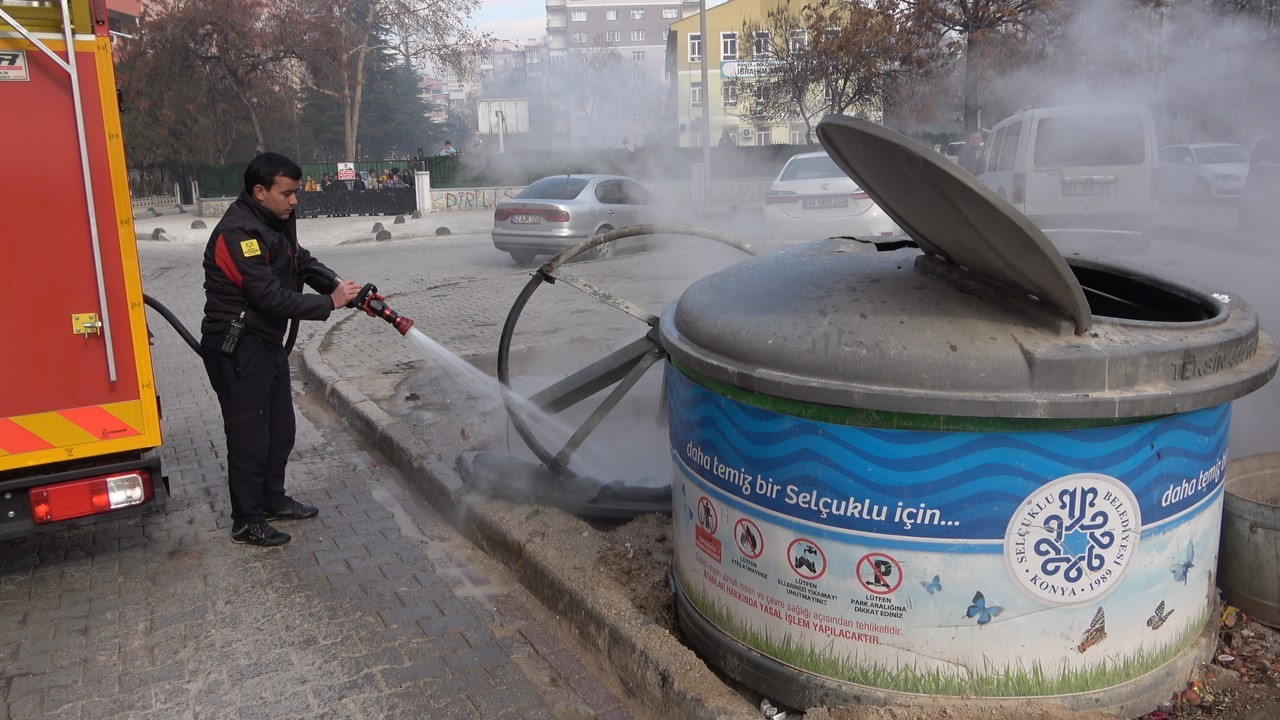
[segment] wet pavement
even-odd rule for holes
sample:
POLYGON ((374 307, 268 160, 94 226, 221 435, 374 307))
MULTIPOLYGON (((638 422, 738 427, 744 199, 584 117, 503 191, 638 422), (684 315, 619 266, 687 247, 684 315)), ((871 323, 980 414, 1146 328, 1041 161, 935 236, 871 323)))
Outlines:
MULTIPOLYGON (((330 336, 340 323, 307 323, 293 358, 299 429, 289 473, 289 491, 322 509, 319 519, 283 524, 294 540, 281 548, 263 549, 231 544, 225 483, 225 455, 218 408, 198 359, 156 315, 150 315, 164 432, 163 458, 173 491, 166 511, 6 541, 0 552, 0 718, 638 718, 654 715, 623 690, 616 673, 522 586, 520 579, 468 542, 401 471, 322 401, 316 378, 328 360, 344 367, 344 346, 320 352, 336 335, 368 336, 371 342, 399 338, 387 325, 367 319, 330 336), (304 374, 302 356, 312 358, 304 374)), ((202 299, 197 247, 158 243, 141 249, 145 289, 168 304, 188 326, 197 326, 202 299)), ((352 372, 340 382, 353 395, 379 378, 352 372)), ((395 363, 409 363, 402 346, 395 363)))

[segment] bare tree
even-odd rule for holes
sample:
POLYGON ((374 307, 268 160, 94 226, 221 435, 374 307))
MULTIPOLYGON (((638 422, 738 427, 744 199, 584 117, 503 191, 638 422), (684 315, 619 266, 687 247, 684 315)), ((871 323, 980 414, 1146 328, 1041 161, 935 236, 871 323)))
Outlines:
MULTIPOLYGON (((144 15, 139 38, 127 45, 120 58, 132 71, 124 77, 129 96, 139 109, 155 109, 150 121, 175 132, 180 125, 200 128, 214 144, 223 157, 233 144, 235 131, 246 123, 257 152, 265 149, 262 114, 280 106, 283 55, 271 42, 280 17, 272 4, 262 0, 158 0, 144 15), (239 117, 226 106, 225 98, 233 98, 239 109, 239 117), (202 121, 217 118, 213 124, 202 121)), ((143 123, 131 123, 139 140, 145 135, 143 123)))
POLYGON ((845 0, 814 0, 794 10, 788 3, 769 10, 762 21, 748 21, 743 25, 741 46, 748 62, 738 64, 741 70, 736 88, 743 117, 752 122, 784 122, 799 118, 806 124, 806 141, 811 141, 814 121, 826 113, 879 114, 893 82, 918 74, 933 61, 939 43, 930 26, 904 10, 902 4, 888 0, 870 0, 864 3, 845 0))
POLYGON ((740 60, 736 79, 731 86, 736 94, 740 117, 752 124, 783 123, 798 118, 805 122, 807 139, 811 140, 813 124, 827 107, 820 84, 823 62, 819 55, 811 51, 805 13, 810 6, 795 11, 790 4, 782 4, 767 11, 761 21, 748 20, 743 24, 739 41, 740 60))
POLYGON ((576 142, 592 148, 616 147, 627 132, 628 120, 635 115, 638 109, 655 107, 660 101, 660 95, 650 83, 636 77, 637 63, 623 57, 617 48, 605 46, 602 41, 599 46, 570 52, 564 64, 551 79, 554 94, 566 99, 570 114, 585 121, 581 128, 574 128, 572 133, 576 142))
POLYGON ((977 129, 979 115, 985 100, 985 91, 995 70, 1012 63, 1026 47, 1033 37, 1033 29, 1037 23, 1050 28, 1060 25, 1057 15, 1060 9, 1060 0, 902 0, 902 8, 918 21, 936 27, 939 32, 954 38, 951 42, 955 52, 964 59, 964 126, 966 130, 977 129))
POLYGON ((312 88, 340 100, 343 110, 343 139, 345 159, 356 160, 362 104, 368 73, 378 53, 393 53, 416 65, 430 63, 439 68, 450 68, 461 77, 466 75, 469 61, 487 40, 464 24, 479 5, 479 0, 448 0, 439 3, 408 0, 283 0, 291 22, 279 28, 278 46, 286 48, 307 70, 306 77, 312 88))

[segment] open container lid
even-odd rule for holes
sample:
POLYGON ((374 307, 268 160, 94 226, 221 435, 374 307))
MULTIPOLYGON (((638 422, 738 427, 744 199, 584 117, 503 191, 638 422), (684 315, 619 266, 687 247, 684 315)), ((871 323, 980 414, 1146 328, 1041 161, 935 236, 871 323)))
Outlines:
POLYGON ((1032 223, 962 170, 920 143, 865 121, 830 116, 819 125, 818 134, 831 157, 917 241, 922 251, 872 252, 866 243, 848 238, 821 239, 738 263, 696 281, 662 316, 658 330, 673 365, 685 374, 723 383, 766 404, 781 398, 819 405, 932 416, 1056 419, 1075 421, 1148 417, 1189 411, 1229 402, 1263 385, 1275 374, 1280 349, 1259 327, 1256 309, 1228 294, 1196 288, 1137 269, 1074 256, 1069 263, 1032 223))
POLYGON ((828 115, 817 126, 818 139, 835 162, 927 253, 938 255, 998 285, 1022 291, 1061 311, 1073 320, 1077 335, 1092 327, 1092 315, 1080 283, 1050 239, 1026 217, 967 172, 927 146, 871 122, 840 115, 828 115))

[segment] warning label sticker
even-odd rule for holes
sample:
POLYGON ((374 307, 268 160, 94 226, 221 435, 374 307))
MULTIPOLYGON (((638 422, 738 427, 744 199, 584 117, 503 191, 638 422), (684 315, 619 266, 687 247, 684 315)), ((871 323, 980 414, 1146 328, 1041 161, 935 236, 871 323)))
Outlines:
POLYGON ((29 81, 29 68, 25 51, 21 50, 0 50, 0 81, 29 81))

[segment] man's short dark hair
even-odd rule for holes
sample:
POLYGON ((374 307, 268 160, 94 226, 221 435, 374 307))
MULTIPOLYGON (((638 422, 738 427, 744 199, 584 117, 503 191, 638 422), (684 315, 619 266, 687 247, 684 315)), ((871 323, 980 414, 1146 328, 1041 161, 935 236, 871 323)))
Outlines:
POLYGON ((277 153, 265 152, 256 156, 248 165, 244 174, 244 188, 246 192, 252 193, 254 186, 261 185, 269 191, 273 185, 277 176, 283 176, 296 181, 300 181, 302 177, 302 171, 299 165, 287 157, 277 153))

